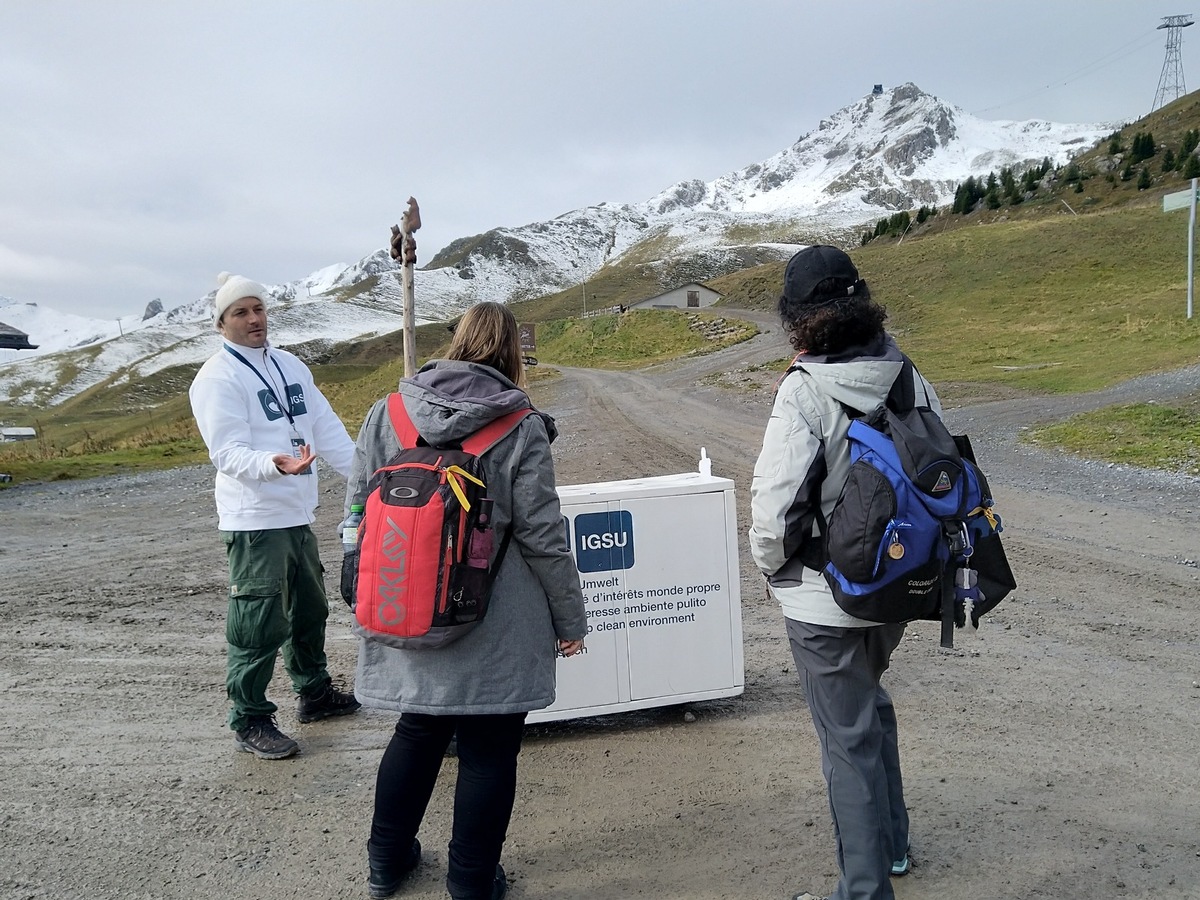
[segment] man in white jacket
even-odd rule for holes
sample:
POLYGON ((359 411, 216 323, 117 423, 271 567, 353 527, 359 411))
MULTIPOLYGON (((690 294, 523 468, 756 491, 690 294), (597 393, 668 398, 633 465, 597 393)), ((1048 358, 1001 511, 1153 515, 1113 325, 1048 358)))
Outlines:
POLYGON ((301 723, 353 713, 360 705, 352 694, 335 690, 328 672, 324 646, 328 604, 316 539, 310 528, 319 496, 313 463, 318 455, 344 476, 349 476, 355 446, 301 359, 267 344, 266 288, 250 279, 222 272, 215 298, 214 323, 224 340, 221 349, 203 364, 188 392, 194 417, 217 470, 215 492, 221 534, 226 546, 230 575, 229 605, 226 626, 228 695, 232 706, 228 725, 236 732, 236 747, 265 759, 281 759, 297 753, 299 744, 276 727, 276 706, 265 695, 281 647, 285 666, 299 699, 298 718, 301 723))

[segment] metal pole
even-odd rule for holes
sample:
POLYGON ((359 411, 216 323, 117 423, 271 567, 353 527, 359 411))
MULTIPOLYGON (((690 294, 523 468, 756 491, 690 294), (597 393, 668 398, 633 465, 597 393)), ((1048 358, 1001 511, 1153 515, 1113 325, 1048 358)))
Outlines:
POLYGON ((1195 178, 1191 179, 1191 194, 1189 208, 1188 253, 1188 277, 1186 318, 1191 319, 1193 314, 1194 250, 1195 243, 1194 238, 1195 232, 1197 199, 1196 198, 1197 186, 1200 179, 1195 178))

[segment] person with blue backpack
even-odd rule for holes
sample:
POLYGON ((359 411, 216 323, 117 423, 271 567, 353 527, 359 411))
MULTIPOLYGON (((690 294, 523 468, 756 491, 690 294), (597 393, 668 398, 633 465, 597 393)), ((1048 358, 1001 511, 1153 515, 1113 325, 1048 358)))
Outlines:
MULTIPOLYGON (((781 605, 792 652, 820 744, 834 832, 840 879, 829 900, 893 900, 890 878, 909 872, 909 822, 904 800, 894 706, 880 680, 905 631, 903 622, 880 622, 856 617, 838 605, 828 575, 827 525, 851 474, 851 451, 848 436, 853 421, 886 406, 896 387, 940 418, 941 407, 933 387, 912 366, 883 327, 887 316, 846 254, 831 246, 811 246, 794 255, 787 265, 777 310, 798 356, 779 384, 751 484, 752 523, 748 537, 754 560, 767 579, 769 592, 781 605)), ((884 546, 884 553, 904 554, 899 542, 884 546)), ((820 896, 802 890, 793 900, 818 900, 820 896)))

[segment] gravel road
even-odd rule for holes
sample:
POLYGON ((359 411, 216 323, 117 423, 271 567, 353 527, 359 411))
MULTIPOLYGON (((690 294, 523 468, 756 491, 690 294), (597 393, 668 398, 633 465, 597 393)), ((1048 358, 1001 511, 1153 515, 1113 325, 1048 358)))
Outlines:
MULTIPOLYGON (((901 898, 1200 898, 1200 590, 1199 479, 1082 461, 1018 444, 1019 429, 1101 404, 1200 391, 1200 366, 1079 397, 1002 400, 948 411, 951 426, 970 432, 1006 523, 1006 545, 1021 587, 952 651, 940 650, 934 622, 910 626, 886 680, 896 702, 913 832, 913 872, 894 883, 901 898)), ((374 775, 394 719, 372 711, 341 721, 299 725, 279 675, 273 685, 282 727, 302 741, 302 755, 277 764, 236 753, 224 722, 224 563, 207 467, 0 490, 4 580, 0 605, 8 630, 0 677, 8 713, 0 724, 0 896, 7 898, 221 898, 365 898, 365 847, 374 775)), ((774 604, 767 600, 744 545, 749 479, 769 407, 769 374, 754 366, 787 355, 785 340, 766 314, 748 312, 765 330, 749 342, 709 355, 631 373, 570 370, 536 388, 537 404, 557 417, 563 435, 554 446, 560 484, 599 481, 693 470, 701 445, 739 492, 746 690, 739 698, 529 728, 506 861, 514 898, 785 898, 797 889, 829 890, 837 878, 816 742, 774 604), (743 373, 738 389, 712 373, 743 373)), ((444 777, 422 834, 424 864, 401 897, 442 898, 450 792, 444 777)), ((317 526, 327 569, 335 570, 342 489, 326 469, 317 526)), ((339 677, 352 675, 355 649, 347 611, 336 600, 328 632, 331 667, 339 677)))

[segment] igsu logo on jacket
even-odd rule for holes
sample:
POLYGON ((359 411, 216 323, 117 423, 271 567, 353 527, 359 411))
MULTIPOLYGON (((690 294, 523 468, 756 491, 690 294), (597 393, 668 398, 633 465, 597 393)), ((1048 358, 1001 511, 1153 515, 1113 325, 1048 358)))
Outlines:
POLYGON ((580 572, 592 572, 630 569, 634 564, 634 541, 632 516, 629 511, 620 510, 607 512, 580 514, 574 518, 576 564, 580 572))
MULTIPOLYGON (((266 389, 261 389, 258 393, 258 398, 269 422, 285 417, 285 411, 281 408, 275 393, 266 389)), ((286 387, 290 412, 293 418, 307 413, 304 397, 303 388, 298 384, 288 384, 286 387)))

